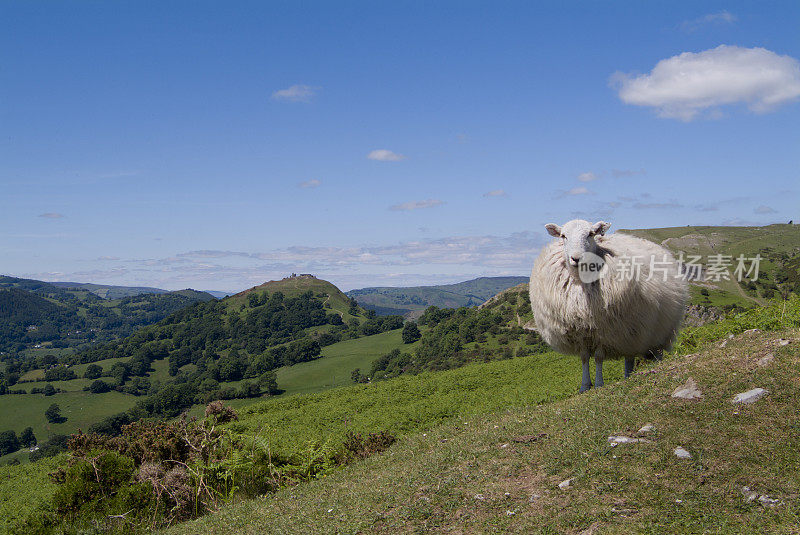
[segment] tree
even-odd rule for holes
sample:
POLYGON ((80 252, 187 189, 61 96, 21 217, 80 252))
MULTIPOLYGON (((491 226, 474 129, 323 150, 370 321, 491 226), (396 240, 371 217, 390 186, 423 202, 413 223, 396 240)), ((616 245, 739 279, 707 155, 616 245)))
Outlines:
POLYGON ((20 449, 20 443, 18 438, 16 434, 13 430, 6 431, 0 432, 0 456, 15 452, 20 449))
POLYGON ((279 391, 278 389, 276 377, 276 373, 273 371, 268 371, 258 376, 257 383, 261 388, 266 390, 268 394, 273 394, 279 391))
POLYGON ((49 407, 45 412, 45 415, 49 423, 61 423, 67 420, 63 417, 60 412, 60 406, 56 403, 52 403, 49 407))
POLYGON ((111 389, 110 385, 103 381, 98 379, 92 382, 89 388, 90 392, 94 394, 99 394, 109 392, 111 389))
POLYGON ((20 435, 19 440, 22 446, 30 448, 37 444, 37 440, 34 434, 32 427, 26 427, 20 435))
POLYGON ((407 322, 404 327, 401 335, 402 339, 405 344, 409 344, 415 342, 421 338, 421 333, 416 323, 414 322, 407 322))
POLYGON ((51 383, 47 383, 43 389, 42 393, 46 396, 50 396, 56 394, 56 390, 51 383))
POLYGON ((91 379, 97 379, 102 375, 103 369, 100 365, 94 364, 90 364, 87 368, 84 374, 84 378, 91 379))

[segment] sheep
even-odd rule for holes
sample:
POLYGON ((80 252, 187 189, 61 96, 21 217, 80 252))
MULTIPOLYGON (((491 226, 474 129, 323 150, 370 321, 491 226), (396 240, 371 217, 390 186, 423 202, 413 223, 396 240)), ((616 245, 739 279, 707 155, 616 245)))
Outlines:
POLYGON ((592 388, 589 367, 590 356, 594 354, 596 370, 595 386, 603 386, 602 364, 604 359, 625 357, 625 378, 633 372, 636 355, 660 357, 661 352, 671 347, 683 317, 688 295, 688 284, 673 256, 661 246, 646 240, 623 234, 605 235, 611 225, 603 221, 592 224, 584 220, 573 220, 563 225, 549 224, 545 226, 549 234, 559 239, 544 247, 532 270, 529 290, 536 328, 547 343, 560 353, 580 355, 583 367, 580 393, 592 388))

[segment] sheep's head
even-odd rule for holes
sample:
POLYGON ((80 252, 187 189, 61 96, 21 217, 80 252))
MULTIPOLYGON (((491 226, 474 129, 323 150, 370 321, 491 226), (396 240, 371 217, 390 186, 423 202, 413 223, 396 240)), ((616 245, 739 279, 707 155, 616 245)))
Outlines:
POLYGON ((604 235, 610 226, 610 223, 602 221, 593 224, 583 220, 572 220, 561 226, 552 223, 545 226, 549 234, 562 240, 563 252, 565 262, 567 266, 577 269, 582 257, 586 252, 596 254, 598 246, 595 240, 596 236, 604 235))

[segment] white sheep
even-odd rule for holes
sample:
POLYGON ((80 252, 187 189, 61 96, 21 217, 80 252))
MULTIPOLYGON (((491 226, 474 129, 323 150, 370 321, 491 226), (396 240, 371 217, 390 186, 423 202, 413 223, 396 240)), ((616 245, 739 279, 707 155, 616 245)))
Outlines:
POLYGON ((549 234, 560 239, 546 246, 534 264, 530 282, 530 295, 536 328, 547 343, 559 352, 580 355, 583 366, 581 393, 592 387, 589 369, 590 356, 594 353, 596 369, 595 386, 603 386, 602 363, 605 358, 625 357, 625 378, 633 371, 636 355, 658 355, 671 347, 683 317, 688 294, 687 283, 676 260, 666 249, 649 241, 620 233, 604 236, 611 224, 602 221, 592 224, 583 220, 573 220, 560 227, 554 224, 545 225, 549 234))

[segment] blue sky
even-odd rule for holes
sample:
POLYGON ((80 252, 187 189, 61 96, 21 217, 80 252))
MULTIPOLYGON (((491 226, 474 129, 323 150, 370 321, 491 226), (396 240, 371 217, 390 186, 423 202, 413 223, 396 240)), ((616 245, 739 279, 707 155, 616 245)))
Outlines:
POLYGON ((547 236, 542 225, 577 218, 611 221, 613 229, 701 224, 766 224, 800 219, 800 48, 798 3, 668 2, 458 2, 0 2, 0 273, 41 279, 236 290, 295 272, 312 272, 345 288, 450 282, 482 275, 525 274, 547 236))

